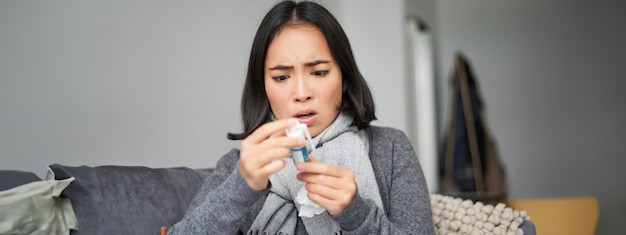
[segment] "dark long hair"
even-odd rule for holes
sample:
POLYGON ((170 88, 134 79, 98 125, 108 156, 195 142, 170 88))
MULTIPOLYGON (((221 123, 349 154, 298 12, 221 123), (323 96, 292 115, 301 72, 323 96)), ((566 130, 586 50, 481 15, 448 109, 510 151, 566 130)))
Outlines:
POLYGON ((241 103, 241 111, 244 129, 243 133, 228 133, 227 138, 233 140, 240 140, 245 138, 264 123, 271 121, 271 110, 264 83, 265 62, 268 46, 280 30, 291 25, 311 25, 316 27, 324 34, 333 57, 337 62, 342 74, 343 86, 342 103, 339 109, 353 116, 352 124, 360 129, 368 127, 371 121, 376 120, 375 107, 370 89, 357 67, 348 38, 340 25, 333 15, 325 8, 315 3, 306 1, 297 2, 291 1, 282 1, 274 6, 266 15, 259 26, 252 44, 247 72, 241 103))

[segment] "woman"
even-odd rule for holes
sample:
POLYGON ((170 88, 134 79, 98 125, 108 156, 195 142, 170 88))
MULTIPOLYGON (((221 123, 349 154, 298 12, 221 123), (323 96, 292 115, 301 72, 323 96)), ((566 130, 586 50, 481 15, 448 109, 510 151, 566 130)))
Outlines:
POLYGON ((423 174, 410 144, 404 133, 395 129, 369 126, 375 118, 373 98, 367 85, 357 68, 347 37, 338 22, 326 9, 316 3, 284 1, 274 6, 261 22, 253 42, 242 100, 243 133, 228 135, 229 139, 242 140, 240 150, 232 150, 221 158, 214 171, 197 194, 184 218, 169 230, 168 234, 234 234, 238 233, 269 234, 435 234, 431 214, 429 196, 423 174), (297 121, 307 125, 315 146, 308 162, 295 164, 291 161, 282 161, 290 155, 289 149, 305 146, 304 141, 285 135, 285 130, 295 125, 297 121), (322 211, 309 212, 316 207, 322 211), (308 204, 295 198, 313 202, 308 204))

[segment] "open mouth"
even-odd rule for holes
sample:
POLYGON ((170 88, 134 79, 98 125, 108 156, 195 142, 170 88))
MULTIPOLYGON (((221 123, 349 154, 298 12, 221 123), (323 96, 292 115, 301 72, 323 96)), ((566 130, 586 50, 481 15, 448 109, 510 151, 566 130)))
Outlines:
POLYGON ((314 113, 307 113, 305 114, 294 116, 301 119, 311 118, 310 117, 314 115, 314 113))
POLYGON ((304 110, 295 114, 294 117, 300 119, 308 119, 318 114, 311 110, 304 110))

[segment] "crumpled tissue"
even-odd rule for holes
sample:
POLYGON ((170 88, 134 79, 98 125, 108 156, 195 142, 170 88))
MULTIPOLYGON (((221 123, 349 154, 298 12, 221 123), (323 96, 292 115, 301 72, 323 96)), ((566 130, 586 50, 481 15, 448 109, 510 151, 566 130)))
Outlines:
POLYGON ((318 204, 310 200, 307 196, 308 192, 305 187, 302 187, 298 192, 295 199, 296 203, 300 204, 300 207, 298 216, 301 217, 313 217, 314 215, 318 215, 326 211, 326 209, 318 204))

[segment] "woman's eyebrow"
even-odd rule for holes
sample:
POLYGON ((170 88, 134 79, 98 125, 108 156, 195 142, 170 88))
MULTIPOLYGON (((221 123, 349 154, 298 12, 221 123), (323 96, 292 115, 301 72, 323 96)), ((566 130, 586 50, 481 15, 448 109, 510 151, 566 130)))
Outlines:
POLYGON ((314 61, 305 63, 304 65, 307 67, 312 67, 317 65, 326 63, 330 63, 330 61, 326 60, 316 60, 314 61))
MULTIPOLYGON (((307 67, 313 67, 320 64, 330 63, 330 61, 326 60, 317 60, 313 61, 304 63, 304 66, 307 67)), ((287 65, 276 65, 276 66, 268 68, 270 70, 284 70, 293 69, 293 66, 287 65)))
POLYGON ((269 70, 286 70, 294 68, 292 67, 294 66, 282 65, 279 65, 269 68, 269 70))

